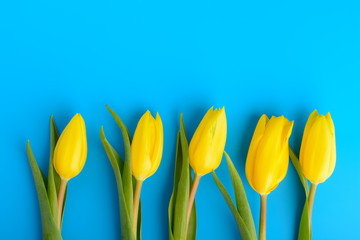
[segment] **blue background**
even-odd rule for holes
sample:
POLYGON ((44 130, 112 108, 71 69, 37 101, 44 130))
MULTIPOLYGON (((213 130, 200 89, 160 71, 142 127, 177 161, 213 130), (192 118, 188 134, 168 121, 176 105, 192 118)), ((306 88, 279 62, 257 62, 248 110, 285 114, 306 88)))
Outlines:
MULTIPOLYGON (((225 107, 228 121, 228 136, 225 148, 232 158, 242 178, 257 228, 259 217, 259 196, 248 184, 244 172, 246 155, 258 118, 264 113, 277 116, 284 115, 295 123, 290 142, 295 151, 299 151, 302 134, 308 115, 316 108, 322 114, 331 113, 336 129, 337 151, 337 164, 333 175, 324 183, 319 185, 315 198, 313 217, 313 239, 360 239, 358 228, 360 210, 359 199, 359 128, 360 32, 359 1, 143 1, 28 1, 15 0, 0 2, 0 133, 0 154, 1 158, 0 239, 40 239, 42 235, 38 200, 32 175, 26 155, 26 143, 29 138, 39 166, 47 173, 49 157, 49 121, 52 114, 60 132, 77 111, 85 118, 88 140, 88 156, 86 164, 80 175, 70 181, 62 231, 64 239, 120 239, 118 199, 114 174, 100 140, 99 132, 102 125, 109 140, 122 155, 123 145, 120 131, 104 105, 109 104, 123 119, 132 135, 140 116, 149 108, 154 115, 158 110, 163 120, 165 141, 162 162, 157 172, 144 183, 142 191, 143 239, 168 239, 168 204, 172 190, 176 139, 180 113, 183 112, 187 133, 190 138, 209 107, 225 107)), ((268 216, 267 233, 268 239, 296 239, 300 216, 304 201, 303 189, 293 166, 289 163, 288 174, 268 198, 268 216)), ((239 235, 233 218, 211 175, 201 178, 196 198, 198 219, 197 239, 238 239, 239 235)), ((225 160, 216 171, 233 198, 232 186, 225 160)))

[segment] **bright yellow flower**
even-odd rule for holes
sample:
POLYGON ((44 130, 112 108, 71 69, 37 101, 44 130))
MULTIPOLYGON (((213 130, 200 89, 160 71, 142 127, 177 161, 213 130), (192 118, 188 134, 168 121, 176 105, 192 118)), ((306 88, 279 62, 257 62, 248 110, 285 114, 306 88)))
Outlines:
POLYGON ((148 110, 141 118, 137 126, 133 139, 131 146, 131 161, 132 173, 135 178, 142 181, 154 174, 158 168, 161 161, 163 149, 163 127, 161 119, 158 112, 155 120, 148 110))
POLYGON ((289 160, 289 149, 288 140, 291 134, 293 126, 293 121, 290 121, 284 117, 272 117, 270 120, 264 113, 261 117, 256 127, 249 149, 247 157, 245 170, 248 181, 254 190, 260 194, 264 195, 269 193, 276 188, 279 183, 283 180, 287 172, 289 160))
POLYGON ((226 116, 224 108, 218 110, 218 109, 213 110, 213 107, 211 107, 206 114, 202 120, 200 124, 196 130, 192 139, 189 146, 189 162, 191 166, 197 175, 201 176, 206 174, 216 169, 220 165, 225 145, 227 133, 227 123, 226 116))
POLYGON ((56 145, 54 153, 53 162, 54 167, 56 171, 63 180, 68 180, 74 177, 80 173, 85 163, 87 155, 87 144, 85 122, 80 114, 76 114, 71 120, 62 133, 56 145))
POLYGON ((304 176, 313 183, 322 183, 331 175, 334 170, 336 161, 336 155, 335 132, 333 121, 329 113, 325 114, 327 116, 319 115, 315 109, 309 117, 304 132, 301 146, 299 159, 304 176))

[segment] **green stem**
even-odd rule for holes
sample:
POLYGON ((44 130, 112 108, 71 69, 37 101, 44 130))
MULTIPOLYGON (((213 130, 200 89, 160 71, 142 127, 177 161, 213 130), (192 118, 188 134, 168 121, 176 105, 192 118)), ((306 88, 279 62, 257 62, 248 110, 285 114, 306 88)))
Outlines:
POLYGON ((266 240, 266 221, 267 203, 267 196, 265 193, 264 195, 260 195, 261 201, 260 212, 260 216, 259 233, 259 240, 266 240))
POLYGON ((311 183, 310 192, 309 191, 308 202, 308 206, 309 222, 309 227, 311 231, 311 224, 312 212, 314 200, 315 192, 316 192, 317 184, 313 183, 311 183))
POLYGON ((194 180, 193 180, 190 192, 188 206, 187 218, 187 222, 186 233, 188 228, 190 217, 193 205, 195 198, 196 193, 199 183, 201 176, 197 175, 199 174, 194 173, 194 180))
POLYGON ((136 240, 137 236, 137 229, 138 215, 139 207, 140 195, 143 181, 139 180, 136 180, 136 184, 135 189, 133 201, 133 230, 135 238, 136 240))
POLYGON ((58 228, 61 233, 62 212, 64 199, 64 198, 67 182, 67 180, 61 179, 59 188, 57 201, 58 205, 58 228))

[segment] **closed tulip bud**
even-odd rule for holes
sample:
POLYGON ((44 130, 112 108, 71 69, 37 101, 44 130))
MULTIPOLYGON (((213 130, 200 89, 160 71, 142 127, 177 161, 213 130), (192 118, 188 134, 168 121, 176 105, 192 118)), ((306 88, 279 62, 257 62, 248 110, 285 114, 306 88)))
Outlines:
POLYGON ((163 127, 161 119, 158 112, 155 120, 148 110, 141 118, 138 123, 133 139, 131 146, 131 163, 132 173, 136 180, 136 184, 133 201, 133 230, 135 237, 137 232, 137 224, 140 196, 142 184, 143 181, 155 173, 159 166, 161 161, 163 149, 163 127))
POLYGON ((57 143, 54 151, 53 162, 54 167, 59 176, 66 181, 74 177, 80 173, 85 163, 87 155, 87 144, 85 123, 83 119, 80 114, 76 114, 71 120, 62 133, 57 143))
POLYGON ((247 157, 245 170, 248 181, 255 191, 262 195, 266 195, 276 188, 279 183, 283 180, 287 172, 289 160, 289 149, 288 140, 291 134, 293 126, 293 121, 290 121, 284 117, 272 117, 270 120, 264 113, 261 117, 256 127, 249 149, 247 157))
POLYGON ((190 217, 195 196, 201 176, 202 176, 216 169, 220 165, 225 146, 227 131, 227 123, 225 111, 225 108, 213 110, 212 106, 205 115, 195 132, 189 146, 189 162, 194 171, 194 177, 189 196, 187 219, 187 226, 189 225, 190 217))
POLYGON ((196 130, 192 139, 189 146, 189 162, 195 173, 199 176, 204 175, 216 169, 220 165, 225 145, 227 133, 227 123, 226 116, 224 108, 218 110, 218 109, 213 110, 213 107, 208 110, 208 111, 202 120, 200 124, 196 130))
POLYGON ((335 132, 333 121, 329 113, 325 114, 327 116, 319 115, 315 109, 309 117, 304 130, 299 159, 304 176, 313 183, 317 184, 325 181, 331 175, 334 170, 336 161, 336 155, 335 132))
POLYGON ((154 174, 158 168, 161 161, 163 149, 163 127, 161 119, 158 112, 155 120, 149 111, 147 111, 141 118, 137 126, 133 139, 131 146, 131 161, 132 173, 134 177, 138 180, 142 181, 154 174))

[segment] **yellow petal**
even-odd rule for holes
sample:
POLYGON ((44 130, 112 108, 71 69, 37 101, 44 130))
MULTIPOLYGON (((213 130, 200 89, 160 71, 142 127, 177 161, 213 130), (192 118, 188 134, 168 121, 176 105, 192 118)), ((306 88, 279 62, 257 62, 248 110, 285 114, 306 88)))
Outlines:
POLYGON ((254 160, 257 148, 260 141, 265 131, 265 129, 266 125, 269 120, 269 119, 264 113, 259 120, 255 129, 250 145, 248 152, 245 169, 246 176, 250 184, 254 189, 254 186, 252 186, 252 182, 248 179, 251 179, 253 175, 255 161, 254 160))
POLYGON ((313 183, 320 183, 326 180, 330 171, 330 159, 332 152, 332 144, 333 140, 331 132, 326 119, 323 115, 320 115, 312 125, 309 131, 306 139, 303 139, 301 147, 300 164, 305 177, 313 183))
POLYGON ((265 116, 263 116, 259 121, 258 126, 254 134, 253 140, 250 145, 248 156, 246 162, 246 176, 252 188, 260 194, 267 194, 277 187, 281 180, 282 181, 286 174, 289 160, 289 156, 288 139, 291 133, 293 122, 291 122, 282 116, 280 117, 273 117, 266 123, 264 131, 263 129, 265 116), (259 133, 255 133, 258 131, 259 129, 259 133))
POLYGON ((327 121, 329 129, 332 135, 335 135, 335 130, 333 121, 329 112, 328 112, 325 117, 327 121))
POLYGON ((195 148, 195 147, 198 143, 202 133, 205 126, 208 122, 209 118, 211 118, 211 115, 212 117, 214 112, 212 106, 207 112, 200 123, 193 136, 189 145, 189 154, 190 156, 195 148))
POLYGON ((144 180, 146 176, 150 170, 152 166, 151 158, 151 154, 153 147, 152 141, 153 141, 155 135, 154 131, 154 124, 152 120, 153 118, 148 110, 141 118, 137 126, 133 139, 131 146, 131 155, 132 157, 131 162, 132 168, 132 172, 135 177, 140 180, 144 180))
POLYGON ((190 143, 189 150, 189 161, 191 166, 198 175, 202 175, 206 174, 210 172, 218 167, 221 161, 225 145, 227 132, 227 124, 225 110, 224 108, 220 110, 215 109, 213 112, 212 107, 204 117, 195 133, 193 138, 190 143))
POLYGON ((131 146, 131 158, 132 173, 135 178, 142 181, 153 174, 157 169, 160 163, 162 155, 163 145, 163 128, 161 120, 159 115, 157 113, 156 121, 148 110, 142 117, 139 122, 136 129, 131 146))
POLYGON ((83 119, 80 114, 76 114, 71 120, 62 133, 57 143, 54 151, 53 162, 54 167, 56 171, 62 179, 68 180, 74 177, 80 173, 85 163, 87 155, 87 147, 86 130, 85 123, 83 119))
POLYGON ((326 179, 331 176, 334 170, 336 163, 336 148, 335 133, 335 129, 334 124, 329 112, 325 116, 328 123, 329 129, 331 133, 332 137, 331 142, 331 152, 329 164, 329 170, 326 179))
MULTIPOLYGON (((319 118, 319 115, 316 109, 310 114, 310 115, 305 126, 304 133, 303 132, 303 137, 302 141, 306 141, 308 134, 313 124, 316 120, 317 119, 319 118)), ((301 162, 300 157, 302 154, 303 156, 302 148, 301 147, 299 155, 299 159, 301 162)))
POLYGON ((151 171, 147 174, 146 178, 147 178, 154 174, 158 168, 160 164, 162 156, 163 150, 163 127, 161 119, 158 113, 157 112, 155 123, 155 129, 156 135, 154 143, 154 147, 151 159, 152 161, 152 167, 151 171))
POLYGON ((331 147, 331 152, 329 164, 329 169, 326 179, 330 177, 332 174, 334 170, 336 163, 336 148, 335 135, 332 136, 331 147))

